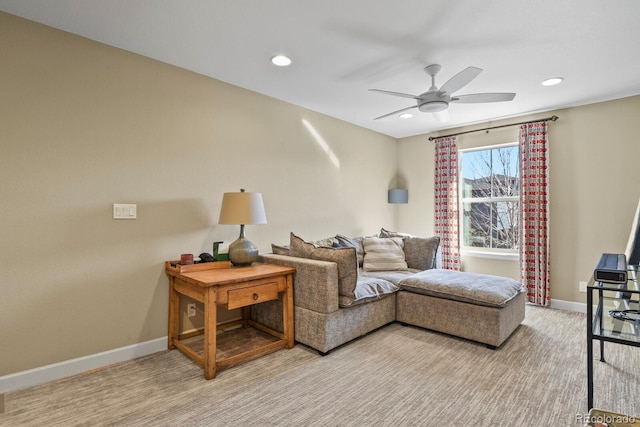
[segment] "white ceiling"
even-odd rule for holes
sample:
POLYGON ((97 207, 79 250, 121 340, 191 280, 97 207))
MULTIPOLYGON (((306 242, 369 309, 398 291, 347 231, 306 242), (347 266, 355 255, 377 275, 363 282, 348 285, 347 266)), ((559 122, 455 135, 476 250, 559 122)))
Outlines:
POLYGON ((640 0, 211 0, 0 0, 0 10, 174 65, 298 105, 397 138, 530 113, 541 112, 640 94, 640 0), (415 111, 413 119, 401 119, 396 116, 374 121, 374 117, 412 105, 412 100, 367 91, 374 88, 419 95, 430 87, 430 79, 422 69, 433 62, 443 66, 435 81, 438 86, 469 65, 484 69, 483 73, 455 94, 486 92, 517 92, 512 102, 485 104, 451 104, 447 123, 438 123, 432 114, 415 111), (270 57, 281 52, 291 57, 294 63, 284 69, 271 65, 270 57), (564 76, 564 84, 551 87, 540 86, 543 78, 564 76))

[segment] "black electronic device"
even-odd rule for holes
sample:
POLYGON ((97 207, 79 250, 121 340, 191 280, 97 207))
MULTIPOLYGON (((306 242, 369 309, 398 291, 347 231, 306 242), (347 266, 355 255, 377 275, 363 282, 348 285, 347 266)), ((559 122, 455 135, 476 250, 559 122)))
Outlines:
POLYGON ((214 262, 215 260, 213 256, 211 254, 207 253, 201 253, 200 256, 199 255, 201 261, 199 262, 203 263, 214 262))
POLYGON ((627 281, 627 265, 626 256, 623 254, 619 254, 603 253, 594 272, 594 280, 597 282, 601 282, 615 284, 625 284, 627 281))

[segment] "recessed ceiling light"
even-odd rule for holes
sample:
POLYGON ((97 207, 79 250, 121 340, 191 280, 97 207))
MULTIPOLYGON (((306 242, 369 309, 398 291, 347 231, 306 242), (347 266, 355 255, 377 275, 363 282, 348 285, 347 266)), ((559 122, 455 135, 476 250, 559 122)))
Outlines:
POLYGON ((542 83, 542 85, 547 86, 551 86, 559 84, 564 80, 562 77, 555 77, 544 80, 542 83))
POLYGON ((405 119, 413 117, 413 114, 409 113, 404 113, 399 116, 399 117, 403 119, 405 119))
POLYGON ((282 55, 276 55, 271 58, 271 62, 275 65, 280 66, 286 66, 290 65, 292 61, 289 57, 282 55))

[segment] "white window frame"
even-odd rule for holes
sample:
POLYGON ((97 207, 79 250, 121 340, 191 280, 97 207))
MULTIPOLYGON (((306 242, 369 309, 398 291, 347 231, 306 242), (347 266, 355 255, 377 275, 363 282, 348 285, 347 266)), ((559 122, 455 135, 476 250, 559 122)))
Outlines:
POLYGON ((464 211, 463 207, 465 202, 473 202, 477 203, 503 201, 520 201, 520 194, 512 197, 489 198, 467 197, 463 197, 463 186, 464 180, 462 168, 462 160, 464 153, 468 152, 492 150, 498 148, 519 147, 519 142, 510 142, 472 148, 460 149, 457 151, 463 156, 458 156, 458 188, 460 189, 458 197, 459 215, 459 219, 460 253, 463 255, 484 258, 515 260, 519 259, 519 248, 512 249, 486 248, 467 246, 464 245, 464 211))

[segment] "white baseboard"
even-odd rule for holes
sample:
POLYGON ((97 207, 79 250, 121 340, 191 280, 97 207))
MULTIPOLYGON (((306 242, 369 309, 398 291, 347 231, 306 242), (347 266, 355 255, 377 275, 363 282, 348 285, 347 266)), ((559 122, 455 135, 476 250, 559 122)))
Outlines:
POLYGON ((584 313, 586 313, 587 309, 586 303, 579 303, 570 301, 560 300, 551 299, 550 305, 552 309, 553 308, 584 313))
POLYGON ((157 339, 99 353, 56 363, 28 370, 7 375, 0 377, 0 394, 33 386, 59 379, 102 367, 112 364, 130 360, 167 349, 167 337, 163 337, 157 339))

